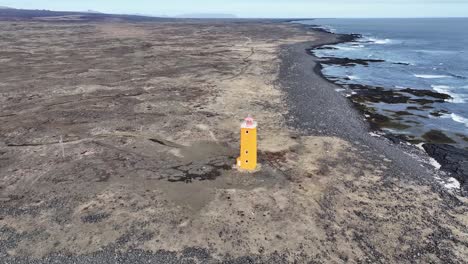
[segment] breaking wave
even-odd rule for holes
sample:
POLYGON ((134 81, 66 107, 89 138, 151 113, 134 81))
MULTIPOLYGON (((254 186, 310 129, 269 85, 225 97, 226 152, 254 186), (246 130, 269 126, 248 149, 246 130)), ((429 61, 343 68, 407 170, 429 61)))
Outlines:
POLYGON ((382 39, 371 37, 365 37, 360 40, 362 42, 376 44, 384 45, 382 44, 389 44, 393 42, 391 39, 385 38, 387 39, 382 39))
POLYGON ((452 76, 444 75, 438 75, 422 74, 414 74, 414 76, 418 78, 429 79, 434 79, 445 78, 449 78, 452 76))
POLYGON ((451 116, 452 120, 456 121, 456 122, 464 124, 467 128, 468 126, 468 118, 466 118, 462 116, 452 113, 450 116, 451 116))
POLYGON ((453 99, 449 100, 450 102, 455 103, 464 103, 466 102, 464 97, 452 91, 450 91, 454 88, 446 85, 431 85, 432 89, 440 93, 446 94, 451 96, 452 98, 453 99))

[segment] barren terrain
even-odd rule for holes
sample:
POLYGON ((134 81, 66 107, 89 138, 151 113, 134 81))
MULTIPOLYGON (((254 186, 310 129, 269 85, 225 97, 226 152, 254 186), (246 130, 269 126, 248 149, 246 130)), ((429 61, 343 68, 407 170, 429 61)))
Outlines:
POLYGON ((468 257, 468 223, 467 200, 453 192, 438 190, 436 182, 413 180, 407 177, 386 177, 387 171, 394 170, 392 158, 382 153, 369 160, 360 143, 335 135, 313 135, 287 125, 295 115, 289 115, 285 92, 279 81, 280 55, 285 45, 317 40, 319 34, 291 24, 255 21, 200 22, 123 23, 0 22, 0 258, 1 262, 137 263, 146 261, 157 263, 215 263, 219 262, 322 263, 464 263, 468 257), (261 170, 253 174, 243 174, 232 169, 238 150, 240 121, 250 113, 259 123, 259 154, 261 170))

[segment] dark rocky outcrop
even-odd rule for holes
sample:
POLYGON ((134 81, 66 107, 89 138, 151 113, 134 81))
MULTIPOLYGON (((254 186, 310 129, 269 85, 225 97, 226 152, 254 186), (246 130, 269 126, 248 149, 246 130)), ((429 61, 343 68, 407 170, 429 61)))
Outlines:
POLYGON ((439 130, 431 130, 422 135, 422 137, 427 141, 425 142, 439 143, 437 144, 448 143, 455 143, 455 141, 448 137, 446 134, 439 130))
POLYGON ((431 90, 417 89, 406 88, 398 91, 403 92, 411 94, 415 96, 424 97, 422 96, 427 96, 439 99, 448 100, 446 99, 451 99, 451 96, 447 94, 439 93, 431 90))
POLYGON ((314 50, 337 50, 338 48, 331 46, 321 46, 323 47, 319 47, 314 50))
POLYGON ((436 102, 441 103, 445 100, 452 98, 449 95, 428 90, 407 88, 403 89, 386 89, 382 87, 376 87, 358 84, 348 84, 347 86, 356 92, 356 95, 352 98, 360 97, 362 100, 376 103, 381 102, 392 104, 399 103, 409 103, 428 104, 436 102), (436 100, 431 100, 426 97, 429 97, 436 100), (418 98, 411 97, 411 95, 412 95, 418 98))
POLYGON ((397 65, 402 65, 409 66, 410 64, 411 63, 401 62, 395 62, 392 64, 397 65))
POLYGON ((386 61, 379 59, 353 59, 345 57, 346 58, 332 57, 324 57, 321 59, 321 63, 326 64, 331 64, 343 66, 352 66, 359 65, 368 66, 370 62, 371 63, 384 62, 386 61))
POLYGON ((457 179, 460 183, 462 189, 466 192, 468 192, 468 150, 454 147, 454 146, 446 144, 424 144, 423 147, 429 155, 441 164, 441 169, 451 173, 453 177, 457 179))

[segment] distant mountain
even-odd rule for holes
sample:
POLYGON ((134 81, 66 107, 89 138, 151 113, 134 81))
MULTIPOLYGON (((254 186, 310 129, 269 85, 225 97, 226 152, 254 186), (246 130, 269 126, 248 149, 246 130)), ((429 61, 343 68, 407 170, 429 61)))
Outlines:
POLYGON ((98 11, 92 10, 89 9, 89 10, 83 12, 86 13, 99 14, 103 14, 103 13, 98 11))
POLYGON ((222 18, 226 19, 232 18, 230 19, 237 18, 235 15, 231 14, 226 14, 218 13, 220 14, 214 13, 194 13, 192 14, 184 14, 176 16, 174 17, 181 18, 222 18))
POLYGON ((23 21, 27 20, 34 21, 124 21, 141 22, 148 21, 146 22, 155 21, 177 21, 184 18, 191 19, 233 19, 237 18, 234 14, 213 13, 200 13, 184 14, 173 17, 162 15, 157 16, 153 15, 137 14, 108 14, 93 10, 81 11, 82 12, 72 11, 33 10, 23 9, 18 9, 0 6, 0 21, 23 21))
POLYGON ((91 10, 79 12, 71 11, 62 11, 40 10, 32 10, 8 8, 0 8, 0 21, 75 21, 129 21, 134 22, 167 21, 172 21, 176 19, 145 16, 117 14, 107 14, 94 11, 91 10))
POLYGON ((126 14, 129 15, 140 16, 149 17, 166 18, 170 18, 170 16, 157 14, 153 14, 139 13, 128 13, 130 14, 126 14))

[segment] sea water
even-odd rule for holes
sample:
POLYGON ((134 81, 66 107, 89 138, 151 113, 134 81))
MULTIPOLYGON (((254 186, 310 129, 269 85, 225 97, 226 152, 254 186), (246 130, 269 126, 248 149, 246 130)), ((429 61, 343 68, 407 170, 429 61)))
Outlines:
MULTIPOLYGON (((299 21, 304 24, 316 25, 335 33, 349 34, 353 33, 362 35, 362 37, 353 42, 332 45, 333 49, 321 49, 314 52, 318 57, 346 57, 354 59, 377 59, 385 61, 370 63, 369 66, 359 65, 354 66, 324 65, 323 72, 325 76, 337 79, 342 83, 350 83, 384 87, 393 89, 408 88, 432 90, 449 95, 453 98, 443 103, 436 103, 431 106, 442 111, 443 115, 437 117, 423 113, 418 120, 427 130, 432 129, 440 130, 452 135, 468 135, 468 18, 426 18, 422 19, 320 19, 299 21)), ((461 140, 461 145, 467 146, 461 140)))

